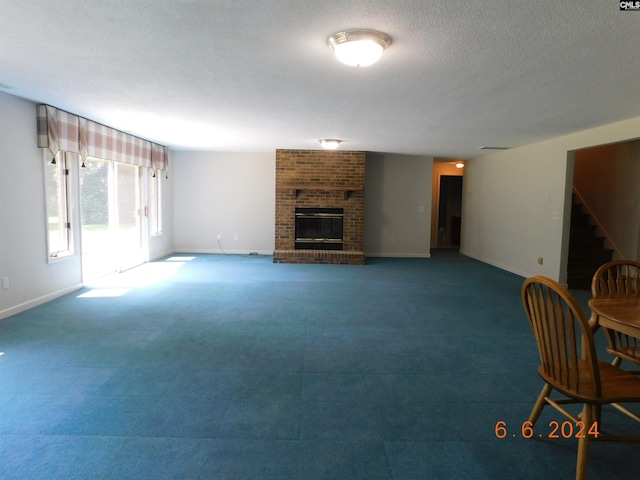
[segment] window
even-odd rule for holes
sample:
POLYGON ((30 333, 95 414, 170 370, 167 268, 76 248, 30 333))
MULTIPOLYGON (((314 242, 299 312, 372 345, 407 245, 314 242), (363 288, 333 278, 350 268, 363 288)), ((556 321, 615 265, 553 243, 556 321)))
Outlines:
POLYGON ((150 232, 152 236, 162 234, 161 215, 161 176, 157 173, 154 177, 152 173, 149 177, 149 208, 148 215, 150 232))
POLYGON ((71 212, 72 198, 70 158, 70 154, 61 152, 56 157, 56 163, 52 163, 45 154, 45 184, 47 231, 48 257, 51 260, 72 255, 74 254, 71 226, 71 212))

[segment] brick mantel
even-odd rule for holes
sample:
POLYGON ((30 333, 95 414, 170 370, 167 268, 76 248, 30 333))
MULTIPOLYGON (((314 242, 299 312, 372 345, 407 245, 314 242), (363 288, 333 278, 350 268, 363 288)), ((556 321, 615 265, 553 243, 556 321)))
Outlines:
POLYGON ((365 152, 351 151, 296 150, 276 150, 276 217, 274 263, 333 263, 364 264, 365 259, 363 251, 364 215, 365 152), (295 207, 330 208, 344 208, 343 242, 345 248, 339 251, 295 250, 295 207))

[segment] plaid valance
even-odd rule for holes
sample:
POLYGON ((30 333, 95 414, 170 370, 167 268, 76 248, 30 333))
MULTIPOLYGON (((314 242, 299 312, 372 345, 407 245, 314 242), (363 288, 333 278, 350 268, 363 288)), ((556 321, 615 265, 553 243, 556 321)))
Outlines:
POLYGON ((168 171, 168 156, 166 147, 117 130, 53 107, 42 104, 37 107, 38 147, 49 149, 54 157, 61 151, 76 153, 84 160, 88 157, 92 157, 136 165, 151 168, 155 173, 159 170, 168 171))

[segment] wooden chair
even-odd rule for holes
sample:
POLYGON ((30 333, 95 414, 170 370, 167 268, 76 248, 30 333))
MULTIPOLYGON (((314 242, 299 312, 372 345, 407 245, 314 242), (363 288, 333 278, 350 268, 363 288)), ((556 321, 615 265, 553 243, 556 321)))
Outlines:
MULTIPOLYGON (((628 260, 618 260, 604 263, 595 273, 592 280, 591 288, 593 297, 607 296, 636 295, 640 296, 640 262, 628 260)), ((607 352, 615 357, 612 364, 618 366, 623 359, 640 365, 640 341, 633 337, 607 329, 603 329, 608 341, 607 352)), ((592 313, 590 323, 594 329, 598 327, 598 319, 596 314, 592 313)))
MULTIPOLYGON (((584 425, 583 435, 578 438, 578 446, 576 470, 576 480, 582 480, 585 476, 590 440, 640 441, 640 436, 618 436, 595 434, 594 425, 599 428, 597 421, 602 405, 640 402, 640 378, 606 362, 598 361, 591 327, 585 314, 571 294, 560 284, 549 278, 537 276, 525 280, 522 289, 522 298, 525 311, 535 336, 541 361, 538 371, 545 383, 529 417, 532 428, 545 406, 550 405, 575 423, 575 427, 584 425), (583 404, 582 413, 578 417, 565 408, 563 404, 583 404), (554 390, 564 397, 553 399, 549 396, 554 390)), ((640 417, 621 405, 614 405, 625 414, 640 422, 640 417)))

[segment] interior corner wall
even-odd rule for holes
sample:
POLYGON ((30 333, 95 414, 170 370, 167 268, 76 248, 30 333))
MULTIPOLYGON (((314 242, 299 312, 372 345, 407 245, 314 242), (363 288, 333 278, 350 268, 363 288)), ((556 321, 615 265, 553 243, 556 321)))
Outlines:
POLYGON ((569 235, 571 172, 568 159, 574 150, 637 138, 640 131, 640 117, 559 137, 553 139, 476 158, 467 162, 464 175, 461 253, 525 277, 533 275, 545 275, 561 282, 566 282, 566 257, 569 235), (543 259, 543 264, 538 263, 539 256, 543 259))
POLYGON ((42 150, 37 147, 36 116, 36 104, 4 93, 0 93, 0 278, 9 278, 9 289, 4 289, 0 284, 0 318, 4 318, 74 290, 82 286, 81 264, 79 256, 49 264, 47 260, 46 225, 43 169, 44 161, 42 150))
POLYGON ((367 256, 388 257, 430 257, 433 157, 414 156, 378 153, 367 153, 365 191, 365 220, 364 251, 367 256))
POLYGON ((174 251, 179 252, 245 254, 253 252, 270 255, 274 252, 275 210, 275 151, 270 153, 236 153, 193 151, 174 151, 171 169, 173 179, 174 209, 174 251))

